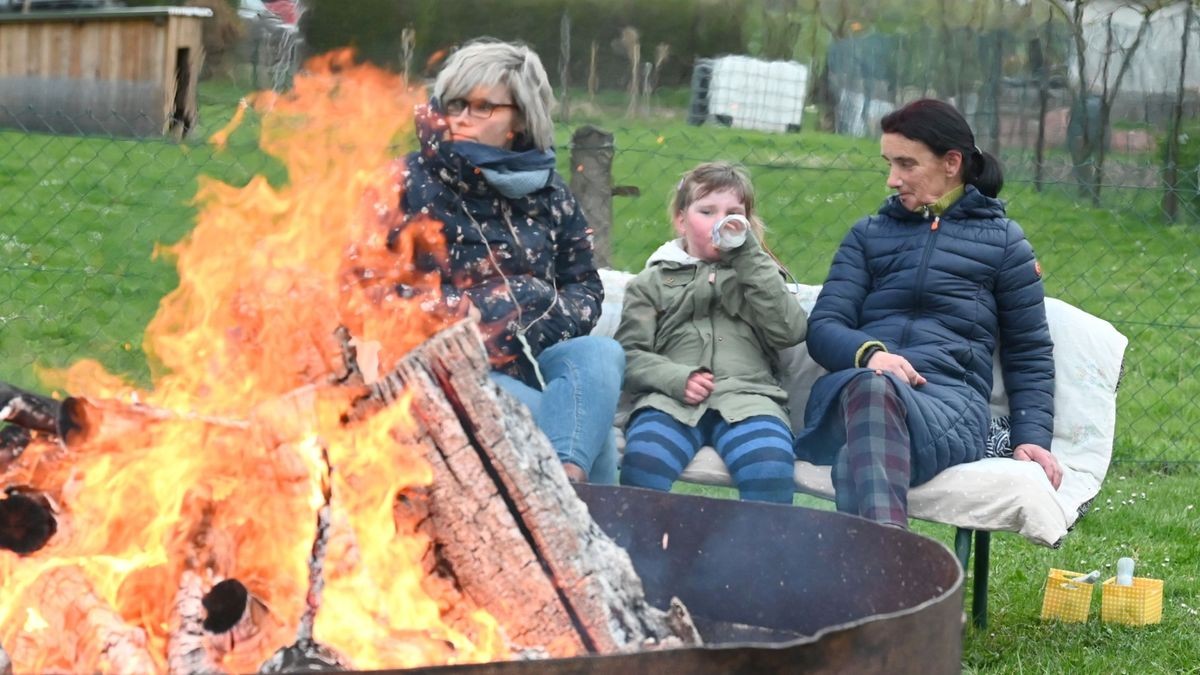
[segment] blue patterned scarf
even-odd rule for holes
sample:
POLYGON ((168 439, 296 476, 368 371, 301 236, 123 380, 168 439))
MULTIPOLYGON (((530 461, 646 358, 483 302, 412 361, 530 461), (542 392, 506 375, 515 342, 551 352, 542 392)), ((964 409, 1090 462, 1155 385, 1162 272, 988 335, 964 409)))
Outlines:
POLYGON ((525 196, 549 184, 555 164, 555 155, 552 149, 544 151, 533 148, 521 151, 504 149, 471 141, 457 141, 450 145, 451 149, 480 170, 490 185, 506 197, 513 199, 525 196))

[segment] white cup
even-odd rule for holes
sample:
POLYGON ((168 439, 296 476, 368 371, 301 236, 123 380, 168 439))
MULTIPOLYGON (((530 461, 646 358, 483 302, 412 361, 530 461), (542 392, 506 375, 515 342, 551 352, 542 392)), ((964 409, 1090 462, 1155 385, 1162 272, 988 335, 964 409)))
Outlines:
POLYGON ((729 214, 715 224, 712 231, 712 241, 715 248, 724 251, 735 249, 744 243, 750 227, 750 222, 746 217, 740 214, 729 214))
POLYGON ((1135 562, 1132 558, 1126 557, 1122 557, 1117 562, 1116 585, 1125 586, 1132 586, 1135 566, 1135 562))

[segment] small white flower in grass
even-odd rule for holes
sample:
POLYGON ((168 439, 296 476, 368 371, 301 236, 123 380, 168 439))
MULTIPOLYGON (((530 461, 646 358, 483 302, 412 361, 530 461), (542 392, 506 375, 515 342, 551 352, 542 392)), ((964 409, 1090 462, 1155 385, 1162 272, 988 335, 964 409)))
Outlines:
POLYGON ((1194 507, 1194 505, 1190 504, 1186 507, 1185 511, 1189 511, 1193 509, 1194 507))

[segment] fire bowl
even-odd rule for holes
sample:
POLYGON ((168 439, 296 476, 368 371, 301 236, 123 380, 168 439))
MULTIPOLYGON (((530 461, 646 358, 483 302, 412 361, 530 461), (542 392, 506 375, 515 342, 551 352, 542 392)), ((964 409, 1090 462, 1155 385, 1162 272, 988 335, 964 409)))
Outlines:
POLYGON ((655 492, 632 488, 580 485, 575 488, 601 529, 627 550, 643 583, 647 600, 662 609, 676 596, 687 606, 705 642, 703 647, 639 651, 634 653, 385 671, 391 673, 490 675, 529 673, 552 675, 685 673, 691 675, 790 673, 956 673, 961 671, 963 571, 947 547, 926 537, 831 511, 655 492))

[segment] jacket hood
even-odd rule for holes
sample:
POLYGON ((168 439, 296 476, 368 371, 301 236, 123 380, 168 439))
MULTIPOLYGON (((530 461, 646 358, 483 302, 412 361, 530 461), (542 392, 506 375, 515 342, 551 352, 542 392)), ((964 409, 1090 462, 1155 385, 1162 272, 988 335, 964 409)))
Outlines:
MULTIPOLYGON (((974 185, 966 185, 963 196, 946 210, 941 217, 947 220, 968 219, 986 219, 1007 217, 1004 203, 1001 199, 984 196, 974 185)), ((910 211, 901 203, 897 195, 891 195, 882 206, 877 213, 902 221, 912 221, 929 220, 928 216, 919 211, 910 211)))
POLYGON ((693 266, 702 263, 703 261, 688 254, 683 248, 682 239, 673 239, 662 244, 649 258, 646 264, 647 268, 657 265, 672 267, 693 266))

